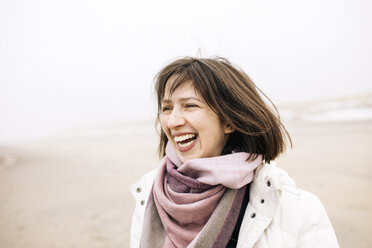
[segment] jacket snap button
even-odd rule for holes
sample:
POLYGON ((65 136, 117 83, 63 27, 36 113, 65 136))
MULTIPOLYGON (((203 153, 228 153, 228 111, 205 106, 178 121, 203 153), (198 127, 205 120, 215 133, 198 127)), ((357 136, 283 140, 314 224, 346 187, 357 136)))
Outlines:
POLYGON ((143 200, 139 203, 142 205, 146 204, 145 203, 145 201, 143 200))
POLYGON ((252 213, 251 216, 251 218, 255 218, 256 214, 254 213, 252 213))
POLYGON ((261 204, 262 204, 266 201, 264 199, 261 199, 261 204))
POLYGON ((270 187, 271 186, 271 182, 269 181, 267 181, 267 186, 270 187))
POLYGON ((141 187, 137 187, 136 190, 137 193, 140 193, 142 191, 141 187))

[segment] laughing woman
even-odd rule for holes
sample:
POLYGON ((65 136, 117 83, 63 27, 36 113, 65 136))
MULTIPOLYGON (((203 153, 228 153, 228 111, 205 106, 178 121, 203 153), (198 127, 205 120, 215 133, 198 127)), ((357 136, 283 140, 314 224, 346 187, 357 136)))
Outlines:
POLYGON ((258 89, 245 73, 224 59, 181 58, 164 67, 157 76, 155 86, 158 103, 158 121, 161 126, 159 150, 162 159, 158 169, 145 175, 132 189, 136 201, 131 230, 131 247, 153 248, 194 247, 206 248, 243 247, 265 248, 298 247, 321 247, 328 248, 339 247, 335 234, 324 208, 316 196, 298 188, 286 172, 274 165, 274 161, 285 149, 286 140, 290 141, 289 135, 277 116, 261 97, 258 89))

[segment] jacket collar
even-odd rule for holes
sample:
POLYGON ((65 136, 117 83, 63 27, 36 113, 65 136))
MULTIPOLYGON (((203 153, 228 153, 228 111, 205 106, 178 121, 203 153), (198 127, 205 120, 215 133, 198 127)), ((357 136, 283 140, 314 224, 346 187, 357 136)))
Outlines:
POLYGON ((296 189, 294 181, 289 177, 285 171, 275 166, 275 161, 270 164, 265 164, 263 163, 256 169, 254 178, 251 185, 250 192, 250 200, 245 213, 240 231, 238 245, 237 247, 252 247, 257 241, 277 213, 280 205, 280 200, 283 190, 287 190, 290 188, 296 189))

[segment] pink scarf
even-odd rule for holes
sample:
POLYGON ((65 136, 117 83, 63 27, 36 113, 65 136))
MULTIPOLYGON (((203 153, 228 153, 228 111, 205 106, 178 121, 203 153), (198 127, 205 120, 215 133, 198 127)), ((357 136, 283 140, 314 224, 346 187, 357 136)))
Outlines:
POLYGON ((154 183, 153 192, 153 197, 159 217, 166 233, 164 247, 168 248, 179 247, 193 247, 197 239, 198 235, 207 222, 216 208, 220 200, 227 188, 234 189, 239 189, 248 184, 252 181, 255 168, 262 162, 262 157, 260 154, 255 160, 247 162, 249 154, 242 152, 208 158, 193 159, 182 163, 177 156, 171 145, 168 144, 166 148, 166 155, 154 183))

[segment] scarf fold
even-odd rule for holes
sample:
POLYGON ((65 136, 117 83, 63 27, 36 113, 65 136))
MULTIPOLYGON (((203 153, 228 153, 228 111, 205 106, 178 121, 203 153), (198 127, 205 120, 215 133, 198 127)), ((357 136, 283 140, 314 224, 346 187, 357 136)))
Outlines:
POLYGON ((150 198, 147 204, 141 239, 141 247, 163 247, 167 248, 182 247, 226 247, 237 221, 247 184, 252 181, 255 168, 262 162, 262 156, 258 156, 255 160, 247 162, 249 154, 241 152, 216 157, 192 159, 182 163, 177 156, 171 145, 169 143, 166 148, 166 155, 162 161, 161 167, 155 180, 150 198))

